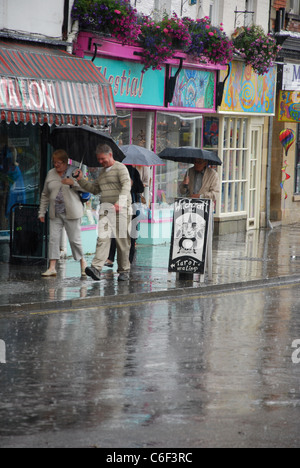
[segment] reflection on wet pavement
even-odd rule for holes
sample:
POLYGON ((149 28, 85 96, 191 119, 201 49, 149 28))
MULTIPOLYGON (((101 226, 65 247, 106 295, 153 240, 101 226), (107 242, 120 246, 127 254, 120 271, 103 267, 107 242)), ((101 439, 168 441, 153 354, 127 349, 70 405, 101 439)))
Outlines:
POLYGON ((300 383, 300 365, 293 364, 291 342, 300 336, 300 293, 298 287, 285 286, 246 292, 231 292, 199 297, 192 300, 178 299, 84 310, 27 313, 0 319, 1 338, 7 343, 7 363, 0 366, 0 447, 17 445, 38 446, 157 447, 195 447, 242 446, 299 447, 300 383))
MULTIPOLYGON (((134 293, 145 293, 170 290, 187 287, 200 287, 199 276, 195 275, 193 281, 179 281, 176 274, 168 272, 169 252, 170 248, 169 244, 152 246, 138 245, 136 258, 132 267, 131 278, 128 283, 118 283, 117 266, 112 269, 103 269, 103 279, 97 283, 89 278, 85 280, 80 279, 80 266, 71 259, 61 261, 57 278, 47 278, 43 279, 39 276, 44 267, 35 266, 0 264, 0 278, 2 287, 0 293, 0 307, 8 304, 57 301, 89 297, 122 296, 134 293)), ((252 231, 215 237, 213 243, 213 278, 210 282, 207 277, 203 286, 225 284, 250 281, 292 275, 298 275, 300 270, 300 223, 290 226, 280 226, 272 230, 252 231)), ((86 259, 91 262, 92 257, 86 259)))

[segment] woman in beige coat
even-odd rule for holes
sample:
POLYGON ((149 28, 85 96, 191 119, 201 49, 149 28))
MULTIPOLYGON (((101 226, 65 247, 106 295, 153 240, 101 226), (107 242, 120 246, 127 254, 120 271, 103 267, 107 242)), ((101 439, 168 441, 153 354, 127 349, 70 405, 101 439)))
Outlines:
POLYGON ((85 276, 86 263, 84 258, 81 239, 81 220, 84 210, 78 192, 82 190, 75 180, 71 176, 71 168, 68 164, 68 154, 63 150, 58 150, 53 153, 53 162, 54 168, 48 172, 41 197, 39 212, 39 219, 43 224, 45 221, 45 213, 49 207, 50 228, 49 251, 49 257, 50 261, 48 270, 41 275, 45 277, 56 276, 56 263, 60 256, 60 241, 63 228, 65 228, 67 234, 74 259, 81 262, 81 275, 85 276))

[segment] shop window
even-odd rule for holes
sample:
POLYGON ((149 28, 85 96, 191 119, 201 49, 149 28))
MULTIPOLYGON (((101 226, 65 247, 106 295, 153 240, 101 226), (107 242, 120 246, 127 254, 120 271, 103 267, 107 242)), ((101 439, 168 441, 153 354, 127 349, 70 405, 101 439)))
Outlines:
POLYGON ((296 175, 295 179, 296 183, 295 191, 297 194, 300 193, 300 124, 298 124, 297 135, 296 154, 296 175))
MULTIPOLYGON (((176 147, 185 146, 202 147, 202 116, 172 114, 168 113, 158 113, 157 118, 157 127, 156 150, 158 153, 167 147, 176 147)), ((156 182, 157 191, 155 201, 161 205, 174 203, 174 198, 179 197, 179 185, 183 179, 187 170, 191 165, 181 163, 177 163, 170 161, 165 161, 167 165, 156 167, 156 182)))
POLYGON ((247 143, 247 120, 240 118, 224 118, 223 139, 223 154, 222 177, 222 189, 220 207, 220 213, 225 214, 245 212, 247 210, 246 203, 247 171, 247 154, 248 150, 247 143))
POLYGON ((126 145, 130 144, 130 131, 131 115, 131 111, 125 110, 120 110, 120 108, 117 112, 117 117, 114 121, 111 128, 111 134, 113 138, 114 138, 118 145, 126 145))
POLYGON ((203 120, 203 148, 210 150, 212 149, 216 150, 218 149, 219 133, 219 119, 210 117, 205 117, 203 120))
POLYGON ((4 121, 0 126, 0 232, 4 233, 9 230, 9 219, 11 207, 16 203, 29 204, 39 204, 39 199, 41 151, 40 144, 40 127, 29 124, 25 125, 21 123, 17 125, 13 123, 7 125, 4 121))

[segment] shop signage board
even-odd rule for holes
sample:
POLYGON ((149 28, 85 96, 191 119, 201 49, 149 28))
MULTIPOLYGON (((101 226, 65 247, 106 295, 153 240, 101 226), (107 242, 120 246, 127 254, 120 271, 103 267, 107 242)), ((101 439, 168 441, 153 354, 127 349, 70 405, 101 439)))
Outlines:
MULTIPOLYGON (((60 82, 44 79, 16 78, 0 77, 0 114, 4 112, 17 112, 28 115, 26 122, 30 120, 29 115, 33 113, 46 115, 59 116, 79 116, 104 116, 109 105, 108 96, 106 88, 102 88, 99 83, 74 83, 62 80, 60 82)), ((42 123, 46 123, 44 119, 42 123)))
POLYGON ((285 64, 283 68, 283 78, 282 89, 285 90, 292 91, 296 91, 300 92, 300 64, 296 64, 288 63, 290 64, 285 64))
POLYGON ((0 105, 2 109, 33 111, 55 112, 59 107, 59 106, 55 99, 55 92, 53 83, 42 80, 37 81, 35 80, 18 78, 0 78, 0 105))
POLYGON ((204 199, 179 198, 175 200, 174 209, 172 233, 169 262, 169 272, 189 274, 199 274, 204 275, 207 257, 208 236, 212 234, 210 227, 212 204, 211 200, 204 199))
POLYGON ((135 105, 148 105, 162 107, 164 104, 165 70, 149 70, 142 74, 143 65, 139 63, 123 60, 117 60, 98 57, 94 61, 94 65, 98 68, 100 72, 108 81, 111 85, 115 101, 119 103, 135 105))
MULTIPOLYGON (((170 107, 196 109, 200 110, 203 109, 214 109, 215 84, 216 82, 216 72, 202 70, 184 69, 180 73, 177 79, 173 100, 170 107)), ((177 69, 173 68, 172 71, 172 75, 175 75, 177 69)))
MULTIPOLYGON (((263 75, 259 75, 254 72, 251 66, 246 66, 244 62, 233 61, 230 65, 231 68, 229 77, 225 84, 223 101, 219 111, 222 113, 241 113, 265 115, 275 115, 276 87, 277 67, 275 66, 270 68, 269 72, 263 75)), ((226 71, 220 71, 220 81, 224 80, 226 76, 226 71)))
POLYGON ((282 122, 300 122, 300 91, 279 91, 278 107, 279 105, 278 114, 278 120, 282 122))

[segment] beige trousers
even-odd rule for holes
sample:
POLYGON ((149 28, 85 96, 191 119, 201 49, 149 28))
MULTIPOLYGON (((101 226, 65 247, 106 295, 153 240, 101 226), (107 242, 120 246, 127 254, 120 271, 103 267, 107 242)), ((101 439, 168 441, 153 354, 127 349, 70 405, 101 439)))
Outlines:
POLYGON ((59 260, 60 256, 60 249, 61 237, 63 228, 65 228, 69 241, 72 252, 73 258, 77 261, 81 260, 84 256, 83 253, 81 237, 81 219, 68 220, 64 214, 59 214, 54 219, 50 219, 50 226, 49 249, 49 260, 59 260))
POLYGON ((131 239, 129 233, 129 226, 131 219, 127 209, 117 214, 113 210, 113 214, 110 216, 111 212, 105 211, 100 215, 98 227, 98 236, 95 255, 91 265, 101 271, 108 258, 111 244, 111 238, 115 236, 117 251, 118 273, 130 271, 129 253, 131 244, 131 239))

